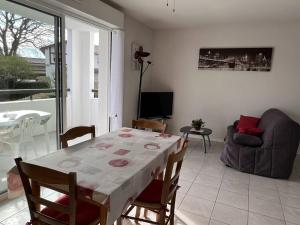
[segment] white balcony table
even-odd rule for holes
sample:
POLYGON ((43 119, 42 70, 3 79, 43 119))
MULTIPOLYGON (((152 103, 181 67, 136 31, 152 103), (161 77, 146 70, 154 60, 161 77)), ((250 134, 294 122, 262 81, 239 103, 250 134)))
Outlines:
POLYGON ((40 125, 43 126, 44 130, 45 140, 46 138, 47 150, 49 154, 49 135, 47 125, 48 120, 50 119, 52 114, 48 112, 32 110, 16 110, 18 111, 14 111, 0 112, 0 129, 9 128, 13 126, 17 125, 18 118, 22 117, 22 116, 35 113, 40 115, 41 120, 40 125))
MULTIPOLYGON (((60 171, 65 173, 76 172, 79 189, 79 198, 91 201, 100 206, 101 210, 100 225, 111 225, 119 218, 121 214, 146 187, 153 179, 165 169, 168 157, 170 153, 176 151, 177 147, 180 142, 180 136, 164 135, 158 133, 128 128, 122 128, 118 130, 68 148, 54 152, 42 157, 29 161, 30 163, 60 171)), ((38 188, 33 186, 35 194, 39 194, 38 188)))

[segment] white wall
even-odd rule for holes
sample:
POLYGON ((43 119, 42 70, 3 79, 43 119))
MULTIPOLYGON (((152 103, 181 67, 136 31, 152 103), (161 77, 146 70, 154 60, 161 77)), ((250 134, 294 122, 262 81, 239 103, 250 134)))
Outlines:
MULTIPOLYGON (((132 70, 131 65, 131 47, 133 42, 137 43, 143 46, 145 51, 152 52, 153 31, 149 28, 133 19, 125 15, 125 36, 124 69, 124 89, 123 112, 123 126, 131 126, 131 121, 136 118, 137 104, 138 95, 139 77, 140 72, 132 70)), ((142 90, 150 90, 151 86, 151 66, 148 71, 144 75, 143 79, 143 83, 142 90)), ((145 60, 151 60, 151 57, 149 57, 145 60)))
POLYGON ((257 25, 249 26, 234 25, 212 26, 204 28, 155 31, 153 46, 152 91, 174 91, 174 112, 173 119, 169 121, 171 131, 177 133, 181 126, 190 124, 191 120, 200 117, 206 121, 206 126, 212 128, 214 139, 222 140, 226 132, 226 127, 238 118, 240 114, 259 116, 267 109, 271 107, 278 107, 300 123, 300 103, 299 99, 300 93, 300 76, 299 72, 300 58, 300 23, 297 24, 257 25), (222 71, 206 71, 197 69, 199 47, 265 47, 274 47, 272 72, 244 72, 222 71))

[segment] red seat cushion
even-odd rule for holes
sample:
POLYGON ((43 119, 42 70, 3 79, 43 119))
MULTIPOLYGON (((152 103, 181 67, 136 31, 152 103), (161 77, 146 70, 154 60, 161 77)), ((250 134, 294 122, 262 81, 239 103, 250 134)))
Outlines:
POLYGON ((161 201, 162 192, 163 186, 163 181, 161 180, 153 180, 146 188, 137 198, 136 200, 139 201, 151 203, 160 203, 161 201))
MULTIPOLYGON (((94 221, 99 218, 100 218, 100 208, 97 206, 93 204, 83 201, 78 200, 77 205, 76 225, 85 225, 90 223, 94 221)), ((68 215, 47 207, 41 211, 41 213, 53 218, 54 218, 60 221, 67 223, 69 222, 69 217, 68 215)), ((69 200, 70 200, 69 196, 65 195, 64 195, 54 202, 64 205, 69 205, 69 200)))
POLYGON ((238 130, 242 129, 243 131, 243 129, 256 128, 260 120, 259 118, 249 116, 245 116, 241 115, 237 127, 238 130))

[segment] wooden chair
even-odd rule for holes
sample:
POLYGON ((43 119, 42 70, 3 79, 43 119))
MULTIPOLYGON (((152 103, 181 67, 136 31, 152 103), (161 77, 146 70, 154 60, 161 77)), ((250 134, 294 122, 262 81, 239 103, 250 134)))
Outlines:
POLYGON ((133 128, 142 129, 151 129, 153 131, 164 133, 165 133, 167 125, 161 122, 156 120, 151 120, 142 119, 138 120, 133 120, 132 122, 132 126, 133 128))
POLYGON ((87 126, 81 126, 72 128, 67 131, 63 134, 60 134, 60 140, 62 148, 66 148, 70 146, 68 146, 68 141, 72 140, 85 135, 87 134, 91 134, 91 138, 95 138, 95 127, 94 125, 89 127, 87 126))
MULTIPOLYGON (((178 183, 181 168, 184 156, 186 152, 187 148, 187 142, 188 141, 184 140, 181 145, 180 149, 176 153, 172 153, 168 158, 168 160, 165 175, 163 180, 154 179, 150 184, 137 198, 129 208, 122 216, 123 218, 127 218, 148 223, 163 225, 170 223, 170 225, 174 225, 174 216, 176 196, 177 189, 179 188, 178 183), (158 214, 157 221, 153 221, 145 219, 139 218, 139 210, 136 211, 135 217, 129 216, 129 214, 134 207, 147 209, 154 212, 158 214), (167 211, 169 211, 169 215, 167 215, 167 211), (167 207, 170 206, 170 209, 167 207)), ((119 220, 117 224, 121 224, 121 220, 119 220)))
POLYGON ((21 158, 16 158, 15 160, 24 188, 29 208, 31 219, 31 221, 26 224, 39 225, 94 225, 99 223, 100 217, 100 208, 93 204, 83 201, 77 200, 77 188, 76 173, 71 173, 67 174, 43 167, 23 162, 21 158), (66 194, 54 202, 48 200, 38 195, 36 190, 32 188, 32 183, 34 182, 36 188, 44 187, 66 194), (46 206, 41 212, 37 205, 42 205, 46 206))

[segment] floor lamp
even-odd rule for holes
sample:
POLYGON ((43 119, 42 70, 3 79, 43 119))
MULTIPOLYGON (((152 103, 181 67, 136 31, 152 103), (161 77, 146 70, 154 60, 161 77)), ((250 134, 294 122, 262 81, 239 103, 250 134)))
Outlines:
POLYGON ((140 46, 138 51, 136 51, 134 56, 136 60, 137 60, 140 65, 140 76, 139 87, 138 98, 137 115, 137 119, 139 119, 140 113, 141 95, 142 79, 144 74, 147 70, 149 66, 152 63, 149 61, 147 61, 147 65, 144 71, 144 58, 148 57, 151 54, 143 51, 143 47, 141 46, 140 46))

